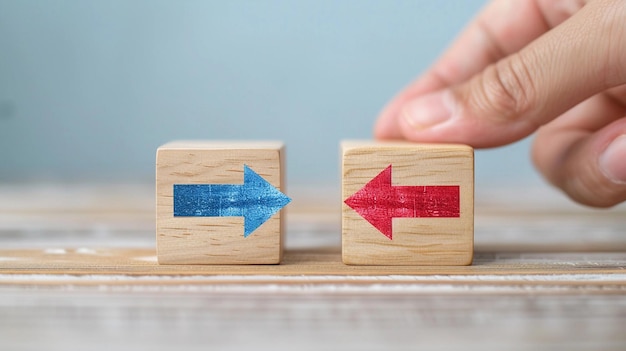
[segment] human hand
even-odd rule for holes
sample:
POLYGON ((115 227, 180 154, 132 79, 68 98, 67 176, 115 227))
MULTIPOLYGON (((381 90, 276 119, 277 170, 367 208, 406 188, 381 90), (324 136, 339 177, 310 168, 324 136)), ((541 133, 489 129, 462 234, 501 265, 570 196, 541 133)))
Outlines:
POLYGON ((422 142, 451 142, 468 144, 478 148, 501 146, 521 139, 537 131, 532 150, 534 164, 550 182, 564 190, 573 199, 589 206, 608 207, 626 200, 626 2, 622 0, 531 0, 525 1, 504 0, 491 2, 434 65, 420 78, 397 95, 381 113, 375 127, 375 136, 380 139, 405 139, 422 142))

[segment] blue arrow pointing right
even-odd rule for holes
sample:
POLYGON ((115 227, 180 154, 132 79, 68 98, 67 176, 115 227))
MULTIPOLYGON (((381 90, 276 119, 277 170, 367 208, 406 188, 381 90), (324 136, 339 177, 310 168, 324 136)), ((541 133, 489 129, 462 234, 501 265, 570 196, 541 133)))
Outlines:
POLYGON ((173 194, 174 200, 174 217, 244 217, 244 238, 248 236, 292 200, 277 189, 246 165, 244 165, 244 184, 240 185, 234 184, 174 184, 173 194))

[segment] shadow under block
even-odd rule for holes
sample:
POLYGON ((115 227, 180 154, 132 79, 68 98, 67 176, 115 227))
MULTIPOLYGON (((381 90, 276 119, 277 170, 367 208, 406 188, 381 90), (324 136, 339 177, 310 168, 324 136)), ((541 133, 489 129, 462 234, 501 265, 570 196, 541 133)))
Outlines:
POLYGON ((284 217, 281 208, 290 200, 280 192, 284 182, 283 170, 284 146, 281 142, 177 141, 158 147, 156 159, 156 215, 157 256, 159 264, 279 264, 282 258, 284 217), (258 199, 266 199, 274 195, 273 202, 258 199), (263 206, 270 202, 271 211, 263 206))
POLYGON ((473 255, 474 199, 474 153, 471 147, 463 145, 441 144, 420 144, 401 142, 345 141, 341 143, 342 155, 342 260, 347 265, 468 265, 472 263, 473 255))

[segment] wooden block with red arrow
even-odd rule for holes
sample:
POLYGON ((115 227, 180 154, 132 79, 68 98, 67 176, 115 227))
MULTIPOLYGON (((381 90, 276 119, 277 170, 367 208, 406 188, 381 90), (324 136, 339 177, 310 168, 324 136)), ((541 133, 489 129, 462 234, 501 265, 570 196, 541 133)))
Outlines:
POLYGON ((463 145, 441 144, 420 144, 401 142, 346 141, 342 143, 342 255, 344 263, 355 265, 471 265, 473 254, 474 160, 472 147, 463 145))

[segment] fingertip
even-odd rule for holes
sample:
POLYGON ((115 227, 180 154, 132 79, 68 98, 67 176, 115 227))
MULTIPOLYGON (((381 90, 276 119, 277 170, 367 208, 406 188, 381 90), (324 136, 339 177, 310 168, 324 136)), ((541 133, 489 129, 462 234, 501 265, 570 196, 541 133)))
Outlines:
POLYGON ((375 139, 383 140, 388 139, 402 139, 403 135, 400 129, 398 118, 397 114, 389 112, 389 108, 385 108, 381 113, 378 118, 374 126, 373 133, 375 139))
POLYGON ((411 83, 403 89, 394 97, 390 101, 382 110, 374 126, 374 137, 377 139, 405 139, 403 131, 401 114, 406 104, 421 96, 437 90, 443 88, 445 83, 436 76, 431 73, 427 73, 419 79, 411 83))
POLYGON ((492 123, 490 119, 472 113, 473 109, 463 104, 452 89, 444 89, 427 94, 406 102, 399 114, 398 125, 405 139, 417 142, 440 143, 457 143, 466 144, 476 148, 486 148, 504 145, 516 141, 530 133, 528 128, 523 129, 516 125, 512 125, 492 123))

